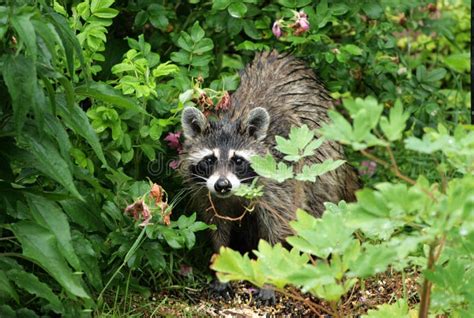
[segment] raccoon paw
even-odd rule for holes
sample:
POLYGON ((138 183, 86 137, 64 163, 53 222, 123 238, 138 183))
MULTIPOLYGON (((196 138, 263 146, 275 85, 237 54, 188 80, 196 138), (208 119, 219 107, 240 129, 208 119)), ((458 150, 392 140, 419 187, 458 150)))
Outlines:
POLYGON ((232 286, 228 283, 223 283, 216 279, 214 279, 210 284, 210 294, 213 294, 214 296, 218 296, 222 297, 226 299, 230 299, 233 298, 234 294, 232 286))
POLYGON ((273 288, 269 286, 265 286, 257 290, 255 297, 254 295, 255 302, 256 304, 265 306, 268 305, 274 305, 276 302, 276 297, 275 292, 273 288))

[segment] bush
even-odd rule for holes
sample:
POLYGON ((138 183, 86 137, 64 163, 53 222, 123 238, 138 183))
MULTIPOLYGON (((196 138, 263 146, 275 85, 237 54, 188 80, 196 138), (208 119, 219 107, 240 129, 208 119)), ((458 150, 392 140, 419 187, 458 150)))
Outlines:
MULTIPOLYGON (((85 316, 101 310, 105 296, 113 290, 127 294, 131 289, 145 293, 176 282, 193 283, 175 275, 180 265, 191 263, 187 251, 195 245, 195 233, 208 228, 193 215, 181 215, 183 198, 188 194, 174 174, 179 150, 179 115, 184 106, 196 105, 204 110, 219 108, 240 81, 237 73, 258 51, 273 48, 296 55, 316 69, 338 103, 344 98, 344 107, 331 114, 334 124, 319 133, 353 147, 350 159, 367 181, 357 204, 331 206, 322 220, 308 220, 312 230, 329 225, 334 215, 342 217, 346 235, 338 238, 347 244, 337 252, 341 258, 352 250, 351 259, 334 283, 335 272, 330 274, 323 285, 306 286, 304 279, 287 281, 326 299, 331 291, 334 304, 353 282, 373 274, 380 247, 407 244, 406 254, 392 248, 380 268, 415 266, 426 269, 425 285, 432 288, 432 313, 469 311, 470 284, 460 282, 472 272, 467 258, 471 238, 472 134, 459 127, 468 123, 470 100, 469 83, 470 3, 466 1, 333 1, 281 0, 268 3, 260 0, 199 2, 92 0, 36 1, 22 0, 0 5, 0 181, 2 206, 0 216, 0 316, 44 315, 85 316), (404 194, 414 198, 413 206, 400 206, 388 197, 404 194), (366 118, 375 110, 379 118, 366 118), (363 161, 358 151, 370 158, 363 161), (352 233, 364 237, 356 241, 352 233), (356 99, 372 95, 375 99, 356 99), (393 176, 403 179, 396 183, 393 176)), ((325 259, 327 254, 293 245, 301 255, 261 243, 259 254, 275 253, 300 263, 310 273, 321 269, 305 263, 312 254, 325 259)), ((265 273, 274 285, 283 286, 287 273, 265 273)), ((306 170, 300 178, 308 179, 338 164, 306 170)), ((324 270, 330 270, 337 260, 335 255, 324 270)), ((402 311, 408 306, 398 302, 402 311)))

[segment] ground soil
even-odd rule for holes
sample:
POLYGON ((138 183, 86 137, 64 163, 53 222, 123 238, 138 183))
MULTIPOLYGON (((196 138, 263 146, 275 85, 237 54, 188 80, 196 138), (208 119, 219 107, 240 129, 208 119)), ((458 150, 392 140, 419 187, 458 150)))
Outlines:
MULTIPOLYGON (((140 317, 274 317, 334 317, 334 311, 328 303, 307 294, 302 294, 295 288, 286 288, 284 294, 276 293, 276 303, 272 305, 266 305, 255 300, 256 288, 245 282, 232 283, 234 293, 233 297, 218 296, 207 288, 200 290, 188 290, 185 297, 169 291, 164 291, 155 294, 151 297, 156 306, 148 306, 149 310, 142 311, 140 317)), ((351 291, 340 303, 337 309, 339 317, 357 317, 381 304, 395 302, 398 298, 406 297, 411 305, 417 304, 418 275, 414 273, 405 273, 405 286, 403 286, 401 273, 386 272, 364 282, 356 284, 351 291)))

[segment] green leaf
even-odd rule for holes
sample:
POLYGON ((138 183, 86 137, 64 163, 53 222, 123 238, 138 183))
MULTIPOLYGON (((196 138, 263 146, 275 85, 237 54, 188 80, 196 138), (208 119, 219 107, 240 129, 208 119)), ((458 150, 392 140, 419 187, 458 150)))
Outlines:
POLYGON ((93 243, 96 244, 101 241, 97 240, 92 242, 87 239, 82 233, 78 231, 74 231, 73 235, 73 239, 74 247, 78 256, 80 260, 81 265, 91 285, 97 290, 99 290, 103 287, 102 276, 99 266, 100 255, 95 251, 94 247, 97 249, 98 246, 93 246, 93 243))
POLYGON ((30 194, 26 195, 26 196, 33 219, 40 225, 50 230, 55 236, 60 251, 69 263, 75 270, 80 271, 81 269, 78 258, 73 248, 69 224, 66 216, 56 203, 50 201, 41 196, 30 194))
POLYGON ((385 304, 377 306, 377 309, 372 309, 368 310, 367 314, 360 317, 367 318, 404 318, 415 317, 409 314, 409 307, 404 299, 398 299, 395 303, 391 304, 385 304))
POLYGON ((99 159, 104 165, 109 166, 105 158, 101 144, 97 135, 95 131, 92 127, 86 114, 79 106, 75 105, 71 108, 67 108, 65 103, 58 102, 59 107, 58 111, 62 118, 70 128, 74 130, 75 133, 83 137, 89 144, 92 148, 99 159))
POLYGON ((302 167, 302 172, 296 175, 295 179, 302 181, 307 181, 316 182, 316 178, 319 176, 336 169, 340 166, 346 162, 343 160, 335 160, 329 159, 320 164, 313 164, 310 166, 306 165, 302 167))
POLYGON ((235 18, 240 18, 244 17, 247 12, 247 6, 243 3, 239 1, 235 2, 232 2, 227 9, 230 15, 235 18))
POLYGON ((352 55, 362 55, 363 51, 361 48, 355 45, 351 44, 346 44, 348 45, 345 45, 341 48, 352 55))
POLYGON ((45 136, 41 137, 34 132, 26 131, 20 139, 21 143, 30 154, 34 156, 35 163, 34 166, 35 168, 65 187, 67 190, 77 198, 82 199, 74 183, 70 167, 64 158, 59 153, 56 146, 50 139, 45 136))
POLYGON ((233 280, 247 280, 259 287, 263 286, 264 282, 265 282, 264 277, 257 265, 255 261, 250 260, 247 254, 243 255, 226 247, 221 247, 219 254, 211 265, 211 269, 217 272, 217 276, 221 282, 227 282, 233 280))
POLYGON ((13 27, 19 36, 19 40, 25 43, 26 46, 33 62, 36 61, 37 55, 36 33, 30 18, 34 14, 23 12, 27 10, 21 10, 19 14, 14 14, 10 16, 10 21, 13 27))
POLYGON ((195 54, 202 54, 211 50, 214 48, 214 45, 211 39, 208 38, 204 38, 195 45, 192 51, 195 54))
POLYGON ((124 96, 118 91, 114 89, 110 86, 102 82, 91 82, 87 85, 85 85, 76 87, 75 92, 76 94, 87 97, 95 98, 110 104, 116 105, 128 110, 133 110, 139 113, 147 114, 145 110, 135 103, 133 99, 124 96))
POLYGON ((353 234, 353 230, 345 226, 341 219, 341 214, 328 211, 323 214, 322 218, 318 219, 299 208, 296 213, 297 217, 296 221, 291 221, 290 225, 295 231, 297 235, 286 238, 288 243, 301 251, 315 255, 322 258, 326 258, 331 254, 342 255, 347 248, 354 242, 353 234), (317 240, 313 239, 317 236, 317 240))
POLYGON ((373 245, 367 243, 363 245, 363 252, 360 253, 358 258, 350 263, 350 274, 357 277, 365 278, 384 272, 391 263, 395 260, 397 256, 396 252, 392 249, 388 248, 382 244, 380 245, 373 245))
POLYGON ((205 34, 204 30, 200 27, 199 22, 200 21, 196 21, 192 27, 190 31, 190 35, 193 41, 193 42, 197 43, 198 42, 203 38, 205 34))
POLYGON ((428 73, 424 79, 425 82, 435 82, 440 80, 444 78, 447 72, 444 68, 438 68, 428 72, 428 73))
POLYGON ((161 64, 152 71, 153 76, 157 78, 160 77, 165 76, 179 72, 179 67, 173 64, 170 64, 170 62, 166 62, 166 63, 161 64))
POLYGON ((11 225, 12 230, 18 240, 21 244, 23 251, 23 255, 33 260, 43 267, 52 277, 56 279, 61 286, 72 295, 83 298, 91 299, 82 286, 80 277, 74 274, 68 266, 58 249, 58 243, 53 234, 46 229, 30 221, 22 221, 11 225))
POLYGON ((463 73, 469 71, 470 67, 470 53, 468 52, 464 52, 462 53, 458 53, 452 54, 446 57, 445 57, 443 61, 445 65, 454 70, 458 72, 463 73))
POLYGON ((0 300, 4 300, 6 298, 11 298, 15 300, 18 305, 20 303, 18 294, 17 293, 11 284, 9 279, 5 271, 1 270, 0 271, 0 300))
POLYGON ((42 298, 48 301, 48 305, 50 306, 52 310, 58 314, 64 314, 64 308, 60 300, 57 295, 53 293, 52 289, 46 284, 40 281, 37 276, 31 273, 26 272, 22 270, 14 269, 8 271, 8 275, 14 282, 18 287, 23 289, 27 291, 27 292, 40 298, 42 298))
POLYGON ((4 79, 12 100, 13 112, 13 117, 17 134, 21 131, 26 120, 26 116, 30 108, 36 104, 35 99, 35 92, 37 89, 37 83, 36 68, 32 59, 21 55, 14 56, 9 54, 4 60, 2 73, 4 79))
POLYGON ((409 112, 403 112, 403 108, 400 100, 397 100, 394 107, 390 109, 389 120, 384 116, 380 119, 380 127, 385 135, 390 141, 394 141, 400 139, 404 130, 405 130, 406 122, 409 117, 409 112))
POLYGON ((229 6, 232 1, 230 0, 213 0, 212 3, 212 10, 216 10, 220 11, 225 9, 229 6))
POLYGON ((331 120, 331 124, 323 124, 323 127, 319 131, 322 135, 328 139, 337 141, 344 144, 350 144, 352 139, 353 133, 352 126, 342 115, 335 111, 329 109, 328 114, 331 120))
POLYGON ((384 10, 380 4, 376 1, 371 0, 367 0, 362 4, 362 8, 369 18, 374 19, 379 19, 384 11, 384 10))
POLYGON ((277 164, 275 160, 271 154, 267 154, 265 157, 255 156, 251 158, 251 166, 257 174, 267 178, 273 179, 280 183, 284 181, 289 178, 293 177, 293 168, 284 164, 283 161, 277 164))

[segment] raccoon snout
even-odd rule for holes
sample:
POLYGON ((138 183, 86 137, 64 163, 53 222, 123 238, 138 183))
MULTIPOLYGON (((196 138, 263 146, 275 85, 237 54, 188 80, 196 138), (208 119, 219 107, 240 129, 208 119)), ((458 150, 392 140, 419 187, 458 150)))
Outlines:
POLYGON ((223 194, 227 193, 232 189, 232 185, 230 181, 226 178, 225 177, 221 177, 215 182, 214 187, 217 193, 219 193, 223 194))

